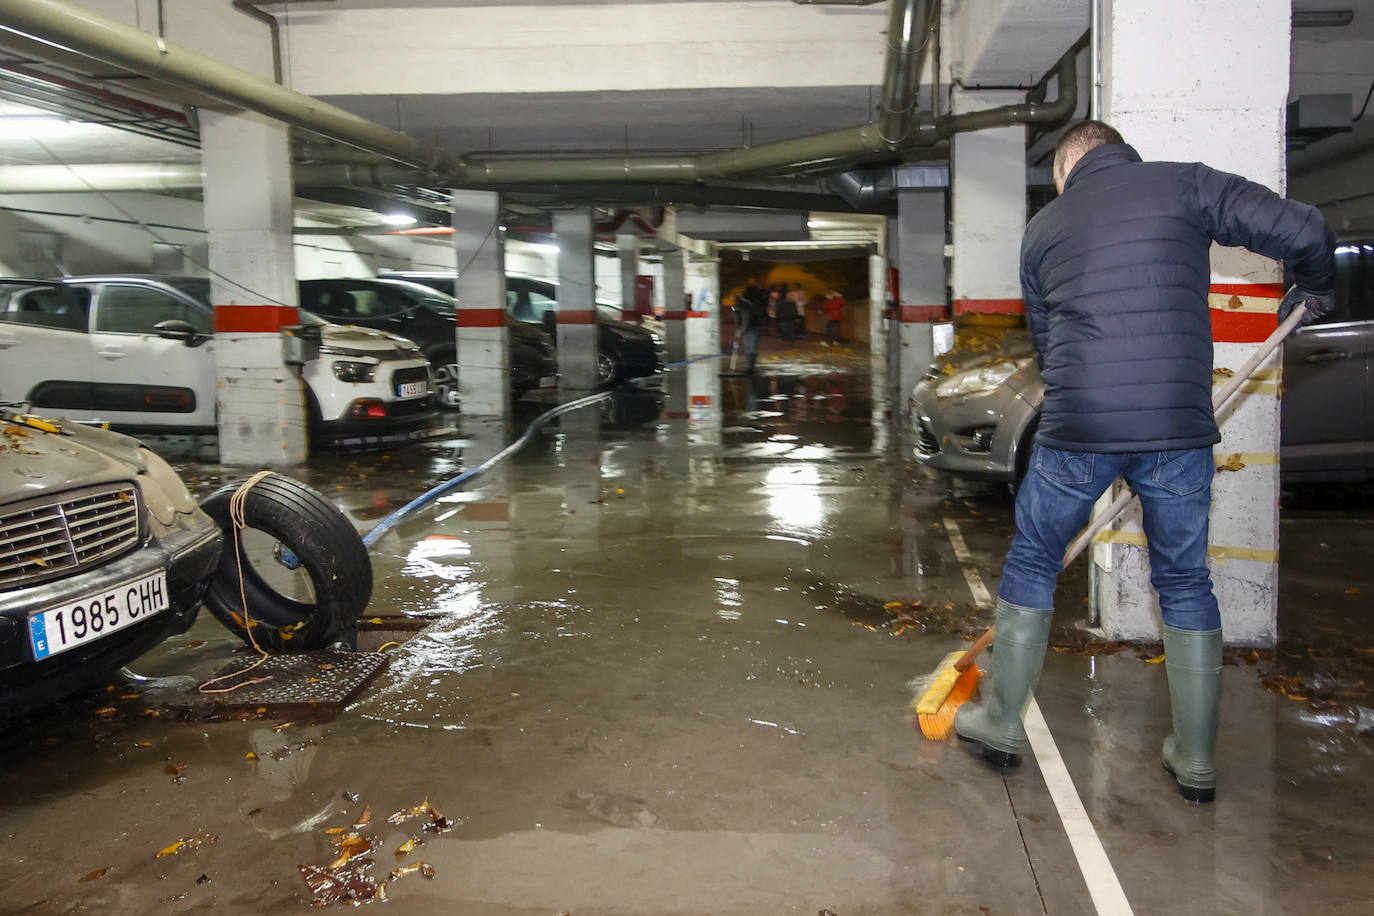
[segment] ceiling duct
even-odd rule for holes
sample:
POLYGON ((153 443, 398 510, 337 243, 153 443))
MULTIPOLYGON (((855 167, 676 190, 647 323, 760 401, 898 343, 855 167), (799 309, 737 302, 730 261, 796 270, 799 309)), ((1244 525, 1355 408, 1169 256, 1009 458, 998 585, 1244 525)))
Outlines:
POLYGON ((782 175, 879 156, 898 161, 958 133, 1014 124, 1055 122, 1072 116, 1078 98, 1074 55, 1066 54, 1057 66, 1058 96, 1054 101, 1037 100, 959 115, 935 115, 902 107, 921 68, 926 34, 938 5, 931 0, 893 0, 889 23, 899 23, 903 39, 889 44, 884 91, 887 133, 879 122, 741 149, 693 156, 485 160, 460 156, 118 22, 56 0, 6 0, 0 8, 0 27, 26 38, 71 51, 256 112, 422 171, 430 184, 467 187, 558 182, 695 182, 759 175, 782 175))

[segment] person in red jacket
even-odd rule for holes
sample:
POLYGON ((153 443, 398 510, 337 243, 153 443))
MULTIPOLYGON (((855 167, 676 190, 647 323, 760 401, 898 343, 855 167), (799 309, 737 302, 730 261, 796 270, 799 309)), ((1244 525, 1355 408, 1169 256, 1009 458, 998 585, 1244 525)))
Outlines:
POLYGON ((826 340, 822 343, 827 346, 836 345, 842 341, 841 332, 845 309, 847 304, 845 299, 838 291, 831 289, 828 294, 822 306, 822 310, 827 320, 826 340))

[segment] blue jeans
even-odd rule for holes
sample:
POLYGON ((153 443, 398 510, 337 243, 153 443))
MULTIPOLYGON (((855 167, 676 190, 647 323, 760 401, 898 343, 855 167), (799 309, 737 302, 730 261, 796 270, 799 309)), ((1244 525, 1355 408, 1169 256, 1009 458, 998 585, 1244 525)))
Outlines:
POLYGON ((1211 483, 1216 471, 1211 448, 1137 453, 1092 453, 1064 451, 1036 444, 1016 502, 1016 533, 1005 562, 998 596, 1009 603, 1035 609, 1050 609, 1065 549, 1088 521, 1094 503, 1120 475, 1140 497, 1151 568, 1151 582, 1158 593, 1164 624, 1184 630, 1215 630, 1222 625, 1206 562, 1211 483))

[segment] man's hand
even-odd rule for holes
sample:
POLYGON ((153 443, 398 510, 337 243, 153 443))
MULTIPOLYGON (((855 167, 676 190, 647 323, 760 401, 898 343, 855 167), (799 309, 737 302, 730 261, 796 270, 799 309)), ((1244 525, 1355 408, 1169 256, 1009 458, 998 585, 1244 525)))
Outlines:
POLYGON ((1309 293, 1294 284, 1287 292, 1279 304, 1278 319, 1280 323, 1286 320, 1295 308, 1305 305, 1306 311, 1300 326, 1305 326, 1330 313, 1335 307, 1334 292, 1328 292, 1319 294, 1309 293))

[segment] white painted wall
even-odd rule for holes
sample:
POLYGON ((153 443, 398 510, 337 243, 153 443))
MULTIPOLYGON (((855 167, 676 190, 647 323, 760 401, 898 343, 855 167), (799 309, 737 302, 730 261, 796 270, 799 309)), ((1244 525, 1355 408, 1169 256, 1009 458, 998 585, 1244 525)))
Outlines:
POLYGON ((734 3, 702 2, 493 6, 466 4, 443 7, 397 3, 361 9, 312 5, 285 15, 290 85, 308 94, 465 93, 561 92, 755 86, 789 87, 877 84, 881 78, 886 7, 807 7, 774 0, 743 0, 734 3))

